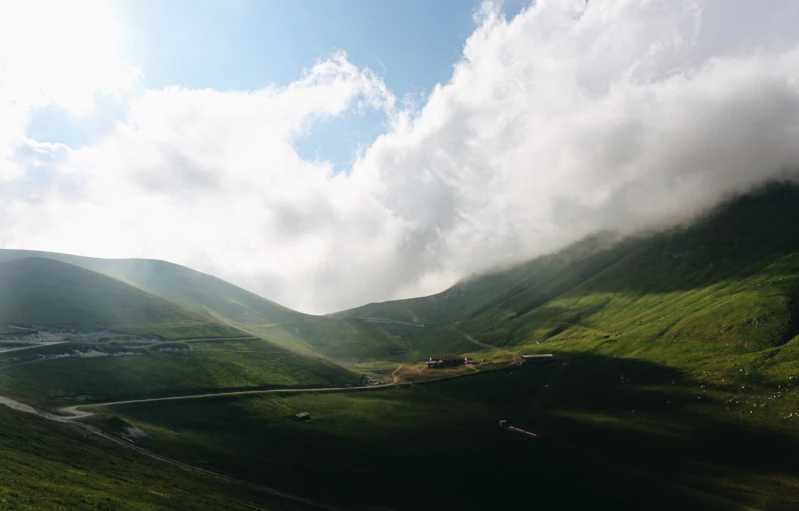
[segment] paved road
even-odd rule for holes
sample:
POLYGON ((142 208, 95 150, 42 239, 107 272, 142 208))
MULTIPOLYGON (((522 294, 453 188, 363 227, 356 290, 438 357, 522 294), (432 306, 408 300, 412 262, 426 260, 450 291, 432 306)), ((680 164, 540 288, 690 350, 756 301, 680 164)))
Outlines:
POLYGON ((53 342, 49 342, 34 344, 27 346, 5 349, 0 349, 0 355, 8 353, 31 349, 57 345, 66 343, 68 341, 55 341, 53 342))
POLYGON ((206 394, 186 395, 157 398, 152 398, 107 402, 76 405, 59 409, 58 412, 64 415, 64 418, 69 420, 83 418, 93 415, 93 413, 79 410, 82 408, 92 408, 119 405, 154 402, 199 399, 232 396, 252 395, 276 393, 332 392, 343 392, 382 389, 407 384, 401 383, 391 384, 351 387, 294 388, 290 389, 277 389, 223 392, 206 394))
POLYGON ((344 392, 374 390, 410 386, 415 386, 455 379, 506 369, 502 367, 471 373, 464 373, 427 380, 414 382, 399 382, 376 385, 352 387, 332 387, 310 388, 275 389, 224 392, 205 394, 172 396, 159 398, 149 398, 77 405, 62 408, 58 410, 63 420, 73 420, 91 416, 93 413, 80 410, 80 409, 129 404, 170 401, 211 398, 233 396, 253 395, 279 393, 295 393, 344 392))
POLYGON ((67 423, 122 446, 154 459, 162 461, 184 469, 208 475, 223 480, 256 488, 265 492, 300 502, 322 509, 340 511, 339 509, 269 487, 248 482, 181 462, 177 460, 163 456, 142 448, 128 441, 110 435, 93 426, 75 420, 92 416, 94 413, 80 409, 128 404, 235 396, 278 393, 329 392, 344 392, 374 390, 405 386, 411 386, 464 377, 464 375, 449 376, 420 382, 399 382, 396 374, 402 365, 393 372, 394 383, 379 385, 343 388, 339 387, 308 388, 302 389, 279 389, 225 392, 208 394, 129 400, 78 405, 58 409, 59 415, 37 409, 9 398, 0 396, 0 404, 22 412, 33 414, 55 422, 67 423))
POLYGON ((76 411, 78 415, 66 417, 35 409, 35 408, 6 397, 0 396, 0 405, 5 405, 15 410, 39 416, 48 420, 61 423, 70 423, 71 426, 80 428, 102 438, 151 458, 179 467, 183 469, 208 475, 214 478, 255 488, 268 493, 307 504, 322 509, 333 511, 341 511, 338 508, 320 503, 309 499, 261 485, 238 479, 222 474, 184 463, 177 460, 160 455, 127 441, 108 434, 95 427, 88 424, 71 421, 74 419, 91 415, 92 413, 76 411))

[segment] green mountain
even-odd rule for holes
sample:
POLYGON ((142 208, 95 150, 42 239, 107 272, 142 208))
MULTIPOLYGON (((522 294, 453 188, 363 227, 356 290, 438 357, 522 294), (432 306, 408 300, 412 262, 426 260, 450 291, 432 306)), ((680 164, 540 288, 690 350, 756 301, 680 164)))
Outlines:
POLYGON ((783 345, 799 333, 799 279, 799 232, 795 228, 799 219, 799 188, 791 184, 774 184, 720 206, 696 222, 653 235, 640 236, 613 243, 609 236, 593 237, 550 256, 539 258, 517 267, 464 281, 435 296, 374 304, 338 313, 336 317, 366 319, 395 334, 414 334, 415 342, 423 344, 452 326, 488 344, 498 346, 526 345, 573 338, 693 340, 759 349, 783 345))
MULTIPOLYGON (((799 186, 777 183, 722 205, 693 222, 658 233, 619 239, 605 233, 521 265, 466 280, 435 296, 368 305, 323 318, 297 313, 206 275, 158 261, 103 261, 48 253, 44 259, 13 250, 0 253, 3 323, 48 324, 122 331, 141 320, 144 332, 178 338, 171 329, 192 319, 210 328, 232 328, 236 336, 164 342, 127 340, 73 341, 0 353, 0 393, 51 408, 81 403, 258 389, 356 384, 361 376, 310 352, 342 358, 380 357, 375 367, 412 382, 439 377, 441 381, 390 388, 236 395, 104 405, 88 422, 116 435, 120 424, 131 424, 149 435, 135 444, 174 459, 294 493, 344 509, 520 509, 534 501, 547 508, 795 510, 799 499, 795 460, 799 452, 799 230, 799 186), (415 361, 432 352, 479 354, 485 363, 433 370, 415 361), (556 364, 532 367, 507 366, 515 356, 537 352, 556 353, 556 364), (500 419, 537 437, 497 426, 500 419), (297 412, 309 412, 308 422, 291 420, 297 412)), ((0 506, 21 508, 28 493, 36 496, 27 507, 63 506, 124 508, 129 488, 154 488, 143 508, 181 507, 166 498, 185 499, 185 485, 199 484, 168 472, 168 481, 153 481, 145 464, 128 467, 113 460, 139 458, 104 445, 73 463, 56 448, 62 441, 67 456, 89 441, 40 420, 1 410, 2 420, 13 424, 0 431, 0 476, 0 506), (87 496, 74 493, 78 484, 94 488, 87 496), (25 429, 36 435, 37 442, 23 442, 25 429)), ((204 487, 196 498, 226 498, 227 487, 204 487)), ((246 507, 237 491, 230 498, 230 507, 246 507)))
POLYGON ((54 253, 16 250, 0 250, 0 262, 32 257, 45 258, 68 263, 110 277, 177 305, 216 324, 220 323, 265 339, 294 351, 342 359, 346 358, 379 357, 409 348, 407 343, 361 320, 308 315, 287 308, 215 277, 164 261, 140 259, 101 259, 54 253))
POLYGON ((359 383, 360 376, 320 357, 300 354, 180 306, 113 278, 54 259, 35 257, 23 257, 0 262, 0 326, 6 334, 0 349, 0 394, 13 395, 46 405, 55 401, 123 399, 179 393, 189 394, 286 386, 324 386, 359 383))
POLYGON ((508 269, 469 279, 435 296, 368 305, 336 314, 336 318, 360 321, 408 342, 414 351, 402 361, 408 373, 396 373, 409 382, 442 377, 447 380, 370 392, 249 396, 220 400, 128 404, 104 409, 155 435, 143 445, 177 458, 198 462, 208 460, 217 469, 266 481, 348 509, 522 509, 533 502, 545 508, 792 510, 799 506, 799 478, 794 464, 799 451, 799 230, 799 186, 776 183, 713 209, 695 221, 660 232, 620 240, 600 234, 554 254, 508 269), (430 369, 413 361, 415 356, 432 353, 484 353, 487 362, 457 368, 430 369), (507 366, 512 357, 535 352, 554 352, 556 363, 532 367, 507 366), (301 427, 281 417, 303 410, 313 418, 301 427), (257 444, 265 432, 285 440, 279 447, 257 444), (537 436, 497 427, 498 419, 537 436), (363 473, 362 466, 380 466, 380 472, 363 473))
POLYGON ((241 336, 246 334, 233 328, 208 319, 160 298, 113 279, 73 265, 49 259, 28 257, 0 263, 0 325, 39 325, 69 329, 88 330, 108 329, 121 333, 159 336, 176 339, 183 338, 241 336))

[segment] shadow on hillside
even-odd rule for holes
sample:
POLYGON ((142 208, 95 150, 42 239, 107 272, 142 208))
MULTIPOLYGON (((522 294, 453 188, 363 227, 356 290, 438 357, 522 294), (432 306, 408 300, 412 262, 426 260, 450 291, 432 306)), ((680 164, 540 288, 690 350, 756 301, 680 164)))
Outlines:
POLYGON ((750 406, 740 405, 730 411, 723 397, 715 397, 699 382, 687 378, 677 370, 647 362, 582 353, 572 356, 565 366, 544 369, 537 375, 520 377, 520 383, 529 395, 529 399, 520 399, 513 419, 540 433, 542 441, 550 439, 576 455, 606 462, 608 469, 646 484, 658 481, 675 492, 704 501, 706 505, 717 504, 727 506, 721 499, 772 509, 795 509, 799 504, 799 477, 794 463, 799 453, 799 437, 774 429, 774 418, 750 406))
POLYGON ((145 424, 168 428, 176 435, 157 437, 149 447, 188 461, 349 509, 522 509, 534 504, 546 509, 735 509, 742 503, 769 510, 795 509, 797 503, 795 459, 799 456, 798 438, 751 422, 739 422, 723 411, 724 405, 679 371, 652 363, 580 353, 569 355, 566 365, 493 371, 443 382, 367 392, 200 400, 115 407, 111 411, 145 424), (500 419, 539 435, 533 439, 498 427, 500 419), (286 418, 296 411, 310 411, 312 420, 297 424, 286 418))

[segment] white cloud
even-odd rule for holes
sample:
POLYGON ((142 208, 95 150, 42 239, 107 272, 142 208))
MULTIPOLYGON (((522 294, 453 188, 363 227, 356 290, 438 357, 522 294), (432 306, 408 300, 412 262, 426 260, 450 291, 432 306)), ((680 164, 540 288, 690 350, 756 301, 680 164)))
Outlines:
MULTIPOLYGON (((342 53, 320 62, 291 85, 249 92, 225 92, 171 88, 131 96, 127 116, 98 144, 77 150, 29 143, 28 153, 0 152, 0 162, 25 160, 25 172, 0 191, 0 245, 105 256, 160 257, 213 273, 291 306, 310 311, 329 311, 372 301, 435 291, 466 274, 547 252, 595 231, 609 228, 630 231, 699 210, 799 164, 799 37, 794 30, 799 4, 788 1, 772 3, 769 11, 744 1, 541 1, 508 21, 489 3, 475 17, 479 22, 449 83, 437 87, 418 111, 399 106, 378 76, 350 64, 342 53), (337 116, 355 107, 386 110, 391 125, 346 174, 333 174, 329 164, 301 160, 291 142, 317 118, 337 116), (41 173, 31 185, 31 171, 41 173)), ((41 92, 47 101, 84 106, 77 92, 128 88, 118 72, 66 88, 74 93, 41 92)), ((17 135, 25 119, 11 125, 0 120, 0 140, 17 135)), ((126 70, 116 59, 109 69, 126 70)))
POLYGON ((25 168, 16 152, 34 143, 25 138, 26 129, 34 110, 56 104, 76 115, 85 115, 92 109, 98 94, 116 95, 132 87, 140 74, 139 70, 117 59, 116 48, 119 30, 106 3, 94 0, 80 0, 73 2, 54 0, 27 0, 22 2, 0 2, 0 184, 25 177, 25 168))
POLYGON ((138 70, 120 61, 117 56, 118 27, 107 4, 98 0, 81 0, 70 2, 55 0, 27 0, 23 2, 3 2, 0 6, 0 89, 5 95, 26 106, 39 106, 55 103, 77 114, 86 113, 92 106, 97 92, 113 93, 130 87, 139 75, 138 70))

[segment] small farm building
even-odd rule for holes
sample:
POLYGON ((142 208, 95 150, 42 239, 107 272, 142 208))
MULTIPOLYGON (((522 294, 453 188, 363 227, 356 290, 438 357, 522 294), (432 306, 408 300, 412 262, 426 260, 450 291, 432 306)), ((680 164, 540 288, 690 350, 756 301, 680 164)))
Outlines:
POLYGON ((522 355, 522 361, 523 365, 535 365, 552 363, 554 360, 553 354, 539 354, 535 355, 522 355))
POLYGON ((440 356, 433 356, 429 357, 428 363, 428 367, 447 367, 461 365, 467 363, 467 357, 462 356, 446 355, 442 355, 440 356))

